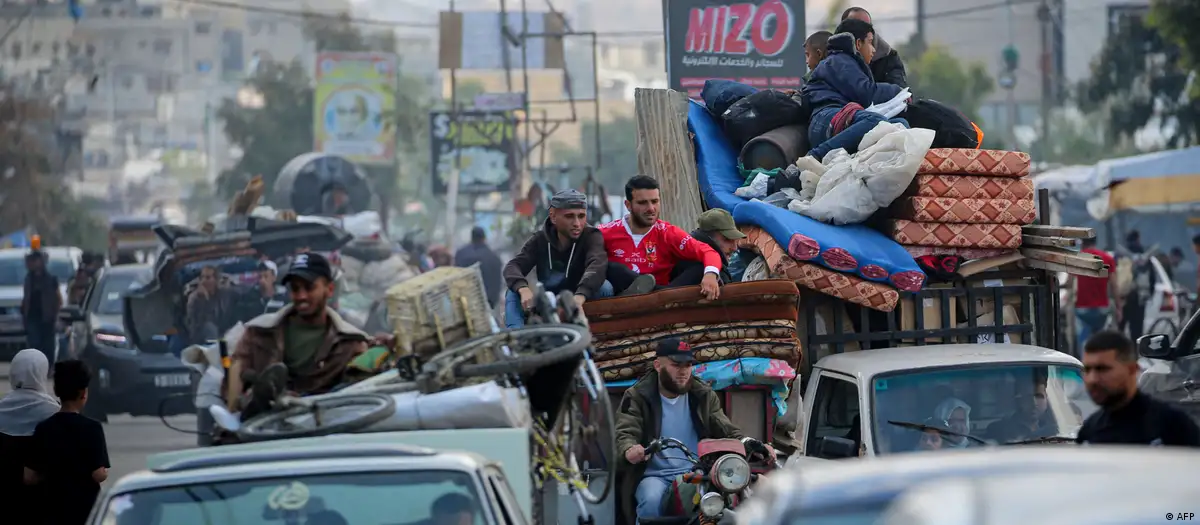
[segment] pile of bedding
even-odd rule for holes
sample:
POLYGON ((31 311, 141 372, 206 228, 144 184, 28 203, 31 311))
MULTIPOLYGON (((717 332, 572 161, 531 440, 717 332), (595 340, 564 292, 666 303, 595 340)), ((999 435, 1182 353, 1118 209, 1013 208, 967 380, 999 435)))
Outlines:
POLYGON ((1037 215, 1032 182, 1027 176, 1030 168, 1030 157, 1027 153, 1009 151, 957 149, 932 149, 926 156, 913 182, 902 197, 894 201, 887 211, 888 218, 882 227, 884 233, 902 245, 914 257, 929 255, 957 255, 967 259, 985 258, 1012 253, 1021 247, 1021 227, 1035 222, 1037 215))
POLYGON ((780 361, 795 370, 801 359, 800 344, 796 330, 798 290, 792 282, 784 280, 768 280, 746 283, 735 283, 724 286, 720 298, 715 301, 703 300, 698 287, 668 289, 644 295, 590 300, 584 306, 593 340, 593 357, 606 382, 635 380, 651 369, 658 341, 670 337, 677 337, 690 344, 699 364, 746 358, 760 358, 780 361))

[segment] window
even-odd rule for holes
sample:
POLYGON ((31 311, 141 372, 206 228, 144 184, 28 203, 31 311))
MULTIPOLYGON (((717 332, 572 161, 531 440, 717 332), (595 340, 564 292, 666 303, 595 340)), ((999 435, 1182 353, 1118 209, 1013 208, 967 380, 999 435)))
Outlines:
POLYGON ((67 53, 68 57, 77 57, 80 52, 80 47, 78 43, 72 42, 67 42, 67 53))
MULTIPOLYGON (((112 496, 101 504, 103 523, 147 525, 201 525, 211 523, 232 523, 235 516, 238 525, 273 525, 292 522, 290 512, 280 510, 279 503, 285 502, 300 515, 307 514, 307 523, 424 523, 430 521, 432 505, 443 498, 452 498, 472 509, 480 508, 472 477, 462 471, 420 471, 364 472, 319 474, 194 484, 145 490, 112 496)), ((486 522, 477 509, 470 523, 480 525, 486 522)))
POLYGON ((42 49, 42 42, 34 42, 31 46, 31 56, 38 56, 42 49))
POLYGON ((211 22, 197 22, 195 26, 195 32, 198 34, 208 34, 212 31, 212 26, 211 22))
POLYGON ((887 375, 873 379, 874 444, 877 454, 883 454, 966 446, 982 446, 981 440, 1003 444, 1045 437, 1073 437, 1085 417, 1096 409, 1084 389, 1081 372, 1077 367, 1041 365, 975 365, 928 371, 918 370, 887 375), (973 439, 941 434, 923 427, 934 426, 979 438, 973 439), (925 433, 934 434, 935 439, 926 438, 925 433))
POLYGON ((860 432, 858 387, 855 383, 829 374, 821 374, 818 379, 819 383, 813 406, 813 413, 809 422, 807 450, 807 455, 816 456, 820 450, 816 440, 826 437, 846 438, 861 444, 860 432))
POLYGON ((150 280, 152 274, 148 271, 137 274, 129 273, 108 273, 100 284, 102 288, 95 309, 96 313, 102 315, 120 315, 123 311, 123 297, 130 290, 141 286, 150 280))
POLYGON ((167 39, 156 39, 153 46, 153 50, 156 54, 165 55, 169 55, 171 51, 172 47, 172 42, 167 39))
POLYGON ((51 51, 53 56, 58 56, 62 49, 62 45, 60 42, 56 41, 51 44, 51 51))
POLYGON ((15 42, 12 46, 11 56, 15 60, 20 60, 22 56, 22 46, 20 42, 15 42))
POLYGON ((94 45, 90 44, 89 43, 86 47, 86 56, 90 58, 93 57, 96 53, 96 49, 94 45))
POLYGON ((659 65, 659 59, 661 51, 661 45, 657 42, 647 42, 643 44, 643 58, 646 65, 651 66, 659 65))

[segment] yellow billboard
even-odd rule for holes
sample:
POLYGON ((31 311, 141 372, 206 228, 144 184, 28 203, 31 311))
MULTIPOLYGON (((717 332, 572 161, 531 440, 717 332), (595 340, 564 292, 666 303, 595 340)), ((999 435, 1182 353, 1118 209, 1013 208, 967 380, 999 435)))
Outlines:
POLYGON ((366 52, 322 52, 317 55, 314 107, 314 151, 337 155, 357 163, 367 165, 386 165, 394 163, 396 154, 395 117, 395 92, 397 84, 397 60, 393 54, 366 52))

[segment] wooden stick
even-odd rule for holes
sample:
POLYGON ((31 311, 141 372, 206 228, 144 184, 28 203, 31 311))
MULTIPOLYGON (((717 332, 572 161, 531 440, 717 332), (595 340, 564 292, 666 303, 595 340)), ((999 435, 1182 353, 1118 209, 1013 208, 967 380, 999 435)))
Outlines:
POLYGON ((997 268, 1001 266, 1022 260, 1026 257, 1017 251, 1013 253, 969 261, 960 265, 959 269, 957 273, 963 277, 968 277, 979 273, 997 268))
POLYGON ((1020 251, 1026 258, 1046 261, 1076 267, 1099 270, 1104 267, 1104 262, 1099 258, 1091 254, 1081 253, 1065 250, 1058 248, 1031 248, 1022 248, 1020 251))
POLYGON ((1064 272, 1069 274, 1103 278, 1109 277, 1110 272, 1107 266, 1099 270, 1081 268, 1064 265, 1046 261, 1034 259, 1027 259, 1022 262, 1029 268, 1040 269, 1055 272, 1064 272))
POLYGON ((635 93, 635 114, 637 129, 637 160, 639 173, 656 178, 659 184, 662 202, 660 218, 687 230, 691 230, 702 210, 700 191, 692 137, 687 127, 689 104, 686 94, 667 89, 636 88, 635 93))
POLYGON ((1096 237, 1093 229, 1089 228, 1061 226, 1031 225, 1026 225, 1022 227, 1022 235, 1051 236, 1081 239, 1088 239, 1096 237))
POLYGON ((1078 239, 1059 237, 1048 237, 1033 235, 1022 235, 1022 246, 1034 246, 1045 247, 1064 248, 1069 249, 1078 247, 1078 239))

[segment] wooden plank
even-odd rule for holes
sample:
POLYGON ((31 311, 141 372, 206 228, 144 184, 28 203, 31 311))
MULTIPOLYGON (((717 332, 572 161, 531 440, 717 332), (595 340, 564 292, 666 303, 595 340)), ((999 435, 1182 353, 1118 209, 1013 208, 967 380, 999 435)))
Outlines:
POLYGON ((1026 225, 1022 227, 1022 235, 1049 236, 1064 237, 1068 238, 1085 239, 1094 238, 1095 234, 1094 230, 1090 228, 1059 226, 1035 225, 1026 225))
POLYGON ((1079 268, 1035 259, 1026 259, 1022 262, 1029 268, 1040 269, 1055 272, 1064 272, 1069 274, 1086 276, 1103 278, 1109 276, 1109 270, 1105 267, 1099 270, 1079 268))
POLYGON ((968 277, 986 271, 992 270, 1004 265, 1019 261, 1026 257, 1017 251, 1012 253, 981 259, 972 260, 962 264, 957 273, 963 277, 968 277))
POLYGON ((1028 259, 1034 259, 1082 268, 1095 269, 1100 269, 1104 267, 1104 262, 1100 258, 1090 254, 1075 252, 1058 248, 1023 248, 1019 251, 1028 259))
POLYGON ((702 210, 693 142, 687 127, 688 100, 686 94, 667 89, 636 88, 635 93, 635 112, 637 128, 637 156, 639 173, 655 178, 659 182, 661 203, 659 218, 678 226, 686 231, 693 229, 702 210))
POLYGON ((1027 235, 1022 235, 1022 246, 1032 246, 1045 247, 1064 248, 1068 249, 1075 248, 1077 249, 1079 244, 1078 239, 1062 237, 1027 235))

